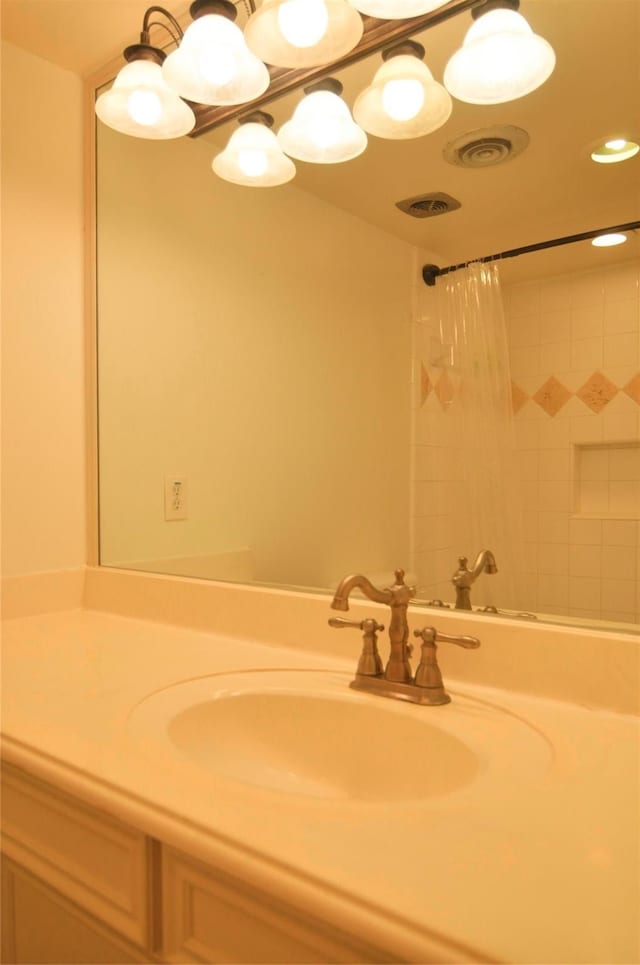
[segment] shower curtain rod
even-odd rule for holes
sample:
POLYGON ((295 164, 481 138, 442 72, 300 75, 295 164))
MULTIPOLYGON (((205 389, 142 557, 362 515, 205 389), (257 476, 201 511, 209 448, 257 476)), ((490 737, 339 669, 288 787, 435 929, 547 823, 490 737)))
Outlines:
POLYGON ((437 277, 462 269, 473 263, 485 263, 512 257, 531 252, 591 239, 603 234, 636 230, 640 227, 640 220, 626 224, 597 229, 581 233, 550 240, 509 250, 499 253, 473 259, 466 262, 441 268, 436 265, 430 264, 424 265, 422 269, 422 276, 426 286, 435 286, 437 277))

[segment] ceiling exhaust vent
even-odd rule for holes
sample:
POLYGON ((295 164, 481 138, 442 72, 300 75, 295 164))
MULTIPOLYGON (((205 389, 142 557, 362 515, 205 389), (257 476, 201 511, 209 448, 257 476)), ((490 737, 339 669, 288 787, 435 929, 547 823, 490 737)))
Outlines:
POLYGON ((443 150, 444 159, 449 163, 459 166, 476 169, 490 167, 512 159, 525 150, 529 143, 529 135, 525 130, 512 126, 497 127, 481 129, 463 134, 447 144, 443 150))
POLYGON ((414 217, 421 218, 432 217, 443 214, 461 207, 461 203, 456 199, 444 193, 438 192, 434 192, 427 194, 418 196, 396 202, 396 206, 402 211, 414 217))

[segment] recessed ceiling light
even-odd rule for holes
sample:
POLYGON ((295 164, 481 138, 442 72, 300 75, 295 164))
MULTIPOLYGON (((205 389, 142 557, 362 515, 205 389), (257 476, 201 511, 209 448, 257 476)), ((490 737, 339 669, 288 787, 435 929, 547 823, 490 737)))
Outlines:
POLYGON ((622 244, 627 241, 627 236, 622 233, 608 233, 610 234, 605 234, 595 237, 592 241, 592 245, 596 247, 611 247, 622 244))
POLYGON ((626 160, 636 155, 640 150, 640 144, 634 141, 621 138, 612 138, 594 148, 591 154, 592 160, 599 163, 614 163, 626 160))

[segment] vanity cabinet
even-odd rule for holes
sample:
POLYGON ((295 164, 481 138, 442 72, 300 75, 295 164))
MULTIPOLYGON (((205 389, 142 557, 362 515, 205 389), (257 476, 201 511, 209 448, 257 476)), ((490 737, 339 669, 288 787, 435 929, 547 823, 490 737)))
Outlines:
POLYGON ((153 933, 152 844, 144 834, 13 767, 4 765, 2 786, 3 862, 3 962, 133 962, 154 961, 151 951, 153 933))
POLYGON ((372 963, 398 961, 362 941, 338 932, 332 926, 301 914, 290 906, 285 906, 246 882, 230 878, 191 858, 169 848, 163 848, 163 932, 166 961, 177 964, 187 962, 210 963, 295 963, 299 965, 310 963, 372 963))
POLYGON ((3 923, 2 962, 79 965, 136 962, 197 963, 369 963, 399 961, 355 936, 348 935, 277 900, 243 880, 228 875, 158 841, 19 769, 5 765, 3 772, 3 923))

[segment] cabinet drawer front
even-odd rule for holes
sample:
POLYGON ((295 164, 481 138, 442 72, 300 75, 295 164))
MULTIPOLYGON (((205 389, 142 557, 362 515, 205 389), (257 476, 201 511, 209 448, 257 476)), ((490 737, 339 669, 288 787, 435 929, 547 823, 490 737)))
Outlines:
POLYGON ((287 907, 243 882, 211 870, 190 858, 165 847, 162 856, 164 942, 163 946, 164 960, 175 963, 251 963, 255 965, 277 965, 317 963, 374 963, 391 961, 383 953, 346 935, 338 933, 320 921, 314 921, 287 907))
POLYGON ((2 897, 3 905, 2 962, 28 963, 45 962, 49 965, 80 965, 104 963, 148 965, 150 958, 120 937, 106 929, 98 922, 20 867, 3 858, 2 873, 2 897))
POLYGON ((148 867, 146 837, 102 812, 83 806, 76 799, 5 766, 3 776, 3 852, 67 897, 137 944, 145 946, 148 934, 147 889, 148 867))

